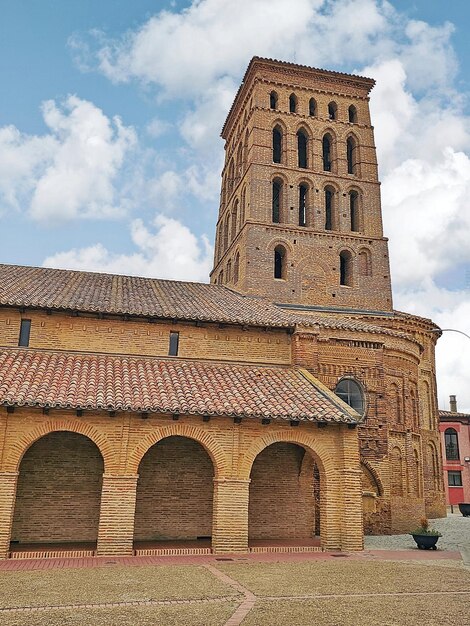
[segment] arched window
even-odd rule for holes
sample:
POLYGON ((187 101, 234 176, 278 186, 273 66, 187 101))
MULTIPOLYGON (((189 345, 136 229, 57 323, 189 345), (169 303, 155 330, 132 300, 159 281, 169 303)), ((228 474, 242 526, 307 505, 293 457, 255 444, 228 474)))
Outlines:
POLYGON ((346 378, 339 381, 335 389, 335 393, 345 402, 361 415, 364 415, 365 409, 365 403, 364 394, 361 385, 353 379, 349 378, 346 378))
POLYGON ((289 111, 292 113, 296 113, 297 111, 297 97, 293 94, 291 94, 289 98, 289 111))
POLYGON ((447 428, 444 435, 445 439, 445 443, 446 457, 447 460, 459 460, 460 456, 459 454, 458 435, 457 431, 453 428, 447 428))
POLYGON ((281 180, 275 179, 272 184, 272 219, 273 223, 280 223, 281 219, 282 193, 282 189, 283 185, 281 180))
POLYGON ((278 97, 277 93, 274 91, 273 90, 270 94, 270 109, 275 110, 277 109, 278 97))
POLYGON ((361 249, 358 255, 358 265, 359 275, 364 276, 372 276, 371 260, 371 256, 369 250, 361 249))
POLYGON ((239 225, 240 229, 241 229, 245 221, 245 216, 246 196, 246 187, 244 187, 241 194, 240 211, 239 225))
POLYGON ((306 218, 306 211, 308 195, 308 186, 305 184, 300 184, 299 187, 299 226, 306 226, 307 221, 306 218))
POLYGON ((336 120, 337 118, 337 107, 336 103, 332 101, 328 105, 328 116, 330 120, 336 120))
POLYGON ((309 103, 309 115, 313 117, 316 116, 317 112, 317 106, 316 101, 314 98, 310 98, 309 103))
POLYGON ((420 462, 418 449, 414 448, 413 453, 413 488, 414 492, 417 497, 421 497, 421 492, 420 467, 420 462))
POLYGON ((223 284, 224 280, 224 273, 222 269, 219 274, 218 281, 219 284, 223 284))
POLYGON ((234 163, 233 158, 232 158, 229 165, 228 176, 228 186, 227 184, 228 190, 228 196, 232 193, 234 185, 234 163))
POLYGON ((279 126, 275 126, 273 130, 272 136, 273 158, 273 163, 281 163, 282 157, 282 131, 279 126))
POLYGON ((240 256, 239 252, 237 252, 235 257, 234 268, 234 283, 237 283, 239 279, 239 270, 240 256))
POLYGON ((359 197, 357 191, 349 191, 349 207, 350 219, 351 231, 355 232, 359 232, 360 230, 359 201, 359 197))
POLYGON ((348 174, 357 175, 357 144, 356 140, 352 137, 348 137, 347 142, 347 170, 348 174))
POLYGON ((246 170, 248 162, 248 149, 249 135, 249 131, 247 128, 245 135, 244 143, 243 156, 243 164, 244 170, 246 170))
POLYGON ((231 261, 230 259, 227 263, 226 270, 226 282, 231 282, 231 268, 232 266, 231 261))
POLYGON ((392 383, 390 387, 390 406, 392 407, 394 420, 398 424, 402 423, 402 404, 401 391, 399 387, 396 383, 392 383))
POLYGON ((286 252, 285 248, 279 244, 274 251, 274 278, 279 279, 285 279, 286 252))
POLYGON ((352 262, 352 256, 350 252, 344 249, 340 254, 340 285, 347 286, 352 286, 353 279, 352 262))
POLYGON ((417 391, 415 388, 411 388, 410 393, 410 397, 412 414, 413 426, 415 430, 419 430, 419 409, 418 404, 417 391))
POLYGON ((350 105, 348 109, 348 118, 350 123, 357 123, 357 111, 355 106, 354 105, 350 105))
POLYGON ((332 171, 332 139, 331 135, 327 133, 323 136, 322 145, 323 169, 325 171, 332 171))
POLYGON ((297 133, 298 157, 298 166, 301 168, 307 168, 308 164, 307 148, 308 142, 308 138, 304 130, 299 130, 297 133))
POLYGON ((335 204, 334 201, 335 195, 335 191, 332 187, 328 186, 324 190, 325 212, 325 230, 334 230, 336 226, 335 204))
POLYGON ((227 214, 224 225, 223 246, 224 253, 227 250, 229 242, 229 217, 227 214))
POLYGON ((238 205, 238 200, 236 200, 233 207, 231 215, 231 237, 232 241, 235 238, 237 231, 238 205))

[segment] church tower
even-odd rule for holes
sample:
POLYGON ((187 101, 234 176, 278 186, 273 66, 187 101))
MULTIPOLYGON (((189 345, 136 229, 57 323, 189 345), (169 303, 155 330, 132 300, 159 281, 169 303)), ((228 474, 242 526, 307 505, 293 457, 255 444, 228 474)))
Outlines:
POLYGON ((223 172, 214 261, 210 282, 226 285, 244 294, 264 296, 275 302, 307 309, 341 309, 361 311, 392 311, 392 302, 387 240, 383 235, 376 153, 368 103, 374 81, 367 78, 254 57, 250 63, 222 130, 226 154, 223 172))

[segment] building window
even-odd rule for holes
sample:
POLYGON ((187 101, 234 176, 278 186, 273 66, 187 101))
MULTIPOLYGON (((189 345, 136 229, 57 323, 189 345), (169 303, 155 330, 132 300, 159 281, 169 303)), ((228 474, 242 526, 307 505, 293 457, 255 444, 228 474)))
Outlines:
POLYGON ((357 144, 356 140, 352 137, 348 137, 347 142, 347 170, 348 174, 356 175, 357 171, 357 144))
MULTIPOLYGON (((177 356, 178 354, 179 342, 179 332, 170 331, 169 342, 169 350, 168 355, 171 356, 177 356)), ((222 278, 222 271, 220 275, 222 278)))
POLYGON ((364 394, 361 385, 353 379, 346 378, 339 381, 335 388, 335 392, 341 399, 355 410, 361 415, 363 415, 365 411, 365 407, 364 394))
POLYGON ((309 101, 309 115, 313 117, 316 116, 317 112, 317 106, 316 102, 314 98, 311 98, 309 101))
POLYGON ((274 91, 273 90, 270 94, 270 107, 272 110, 276 110, 277 108, 278 96, 276 92, 274 91))
POLYGON ((273 159, 273 163, 281 163, 282 155, 282 131, 277 125, 273 130, 272 137, 273 159))
POLYGON ((332 161, 331 157, 332 147, 332 142, 331 135, 325 134, 322 141, 322 149, 323 171, 332 171, 332 161))
POLYGON ((334 202, 334 189, 330 187, 325 187, 325 230, 333 230, 335 227, 334 202))
POLYGON ((23 347, 28 347, 30 338, 31 320, 27 319, 22 319, 21 321, 18 346, 23 347))
POLYGON ((448 471, 448 484, 449 486, 458 487, 462 487, 462 475, 461 471, 448 471))
POLYGON ((445 429, 445 438, 446 460, 459 460, 459 456, 458 435, 455 429, 451 428, 445 429))
POLYGON ((237 252, 235 257, 234 268, 234 283, 237 283, 239 279, 239 272, 240 256, 239 252, 237 252))
POLYGON ((357 111, 355 106, 354 105, 350 105, 348 111, 348 118, 350 123, 357 123, 357 111))
POLYGON ((361 249, 358 255, 358 263, 359 275, 364 276, 372 276, 371 257, 370 252, 365 249, 361 249))
POLYGON ((308 140, 306 133, 302 129, 297 132, 298 156, 298 168, 307 168, 308 164, 307 150, 308 140))
POLYGON ((289 111, 292 113, 296 113, 297 109, 297 97, 293 94, 291 94, 289 98, 289 111))
POLYGON ((280 223, 281 214, 282 189, 282 182, 278 180, 274 180, 272 186, 272 219, 273 223, 280 223))
POLYGON ((284 247, 279 245, 275 248, 274 253, 274 278, 279 279, 285 279, 285 260, 286 252, 284 247))
POLYGON ((350 252, 345 250, 340 253, 340 285, 345 286, 352 286, 352 256, 350 252))
POLYGON ((308 186, 302 183, 299 187, 299 226, 306 226, 306 208, 308 192, 308 186))
POLYGON ((337 106, 335 102, 330 102, 328 105, 328 116, 330 120, 336 120, 337 118, 337 106))
POLYGON ((356 191, 350 191, 349 194, 350 223, 351 227, 351 231, 355 232, 359 232, 360 228, 358 194, 356 191))

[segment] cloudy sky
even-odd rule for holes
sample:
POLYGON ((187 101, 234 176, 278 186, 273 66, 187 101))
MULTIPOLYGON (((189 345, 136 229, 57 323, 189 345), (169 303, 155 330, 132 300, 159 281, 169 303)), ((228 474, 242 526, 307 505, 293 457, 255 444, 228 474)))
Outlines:
MULTIPOLYGON (((0 0, 0 262, 107 271, 167 278, 207 281, 211 263, 223 151, 219 131, 250 57, 256 55, 371 76, 377 80, 371 100, 381 178, 385 233, 390 239, 395 308, 433 318, 440 326, 470 332, 470 129, 468 38, 470 3, 466 0, 199 0, 192 2, 176 0, 0 0)), ((460 409, 470 411, 470 339, 450 331, 439 340, 437 357, 440 407, 448 408, 448 394, 457 393, 460 409)))

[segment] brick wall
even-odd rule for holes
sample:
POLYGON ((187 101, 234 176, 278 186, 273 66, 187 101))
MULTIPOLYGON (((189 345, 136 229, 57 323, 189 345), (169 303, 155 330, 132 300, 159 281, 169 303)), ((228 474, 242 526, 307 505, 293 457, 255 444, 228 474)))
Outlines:
POLYGON ((307 454, 301 446, 285 443, 278 443, 270 446, 260 453, 254 462, 251 474, 249 512, 249 539, 285 538, 294 539, 308 538, 314 535, 315 518, 313 482, 313 461, 309 457, 305 466, 303 457, 307 454))
POLYGON ((93 443, 84 436, 73 433, 56 432, 50 434, 33 444, 25 454, 21 463, 17 489, 17 494, 13 525, 12 540, 23 542, 41 542, 96 541, 98 533, 99 512, 100 508, 103 465, 101 454, 93 443))
POLYGON ((199 536, 212 536, 213 481, 214 473, 211 459, 199 443, 182 437, 169 437, 154 445, 143 458, 139 468, 135 522, 135 540, 166 539, 194 539, 199 536))

